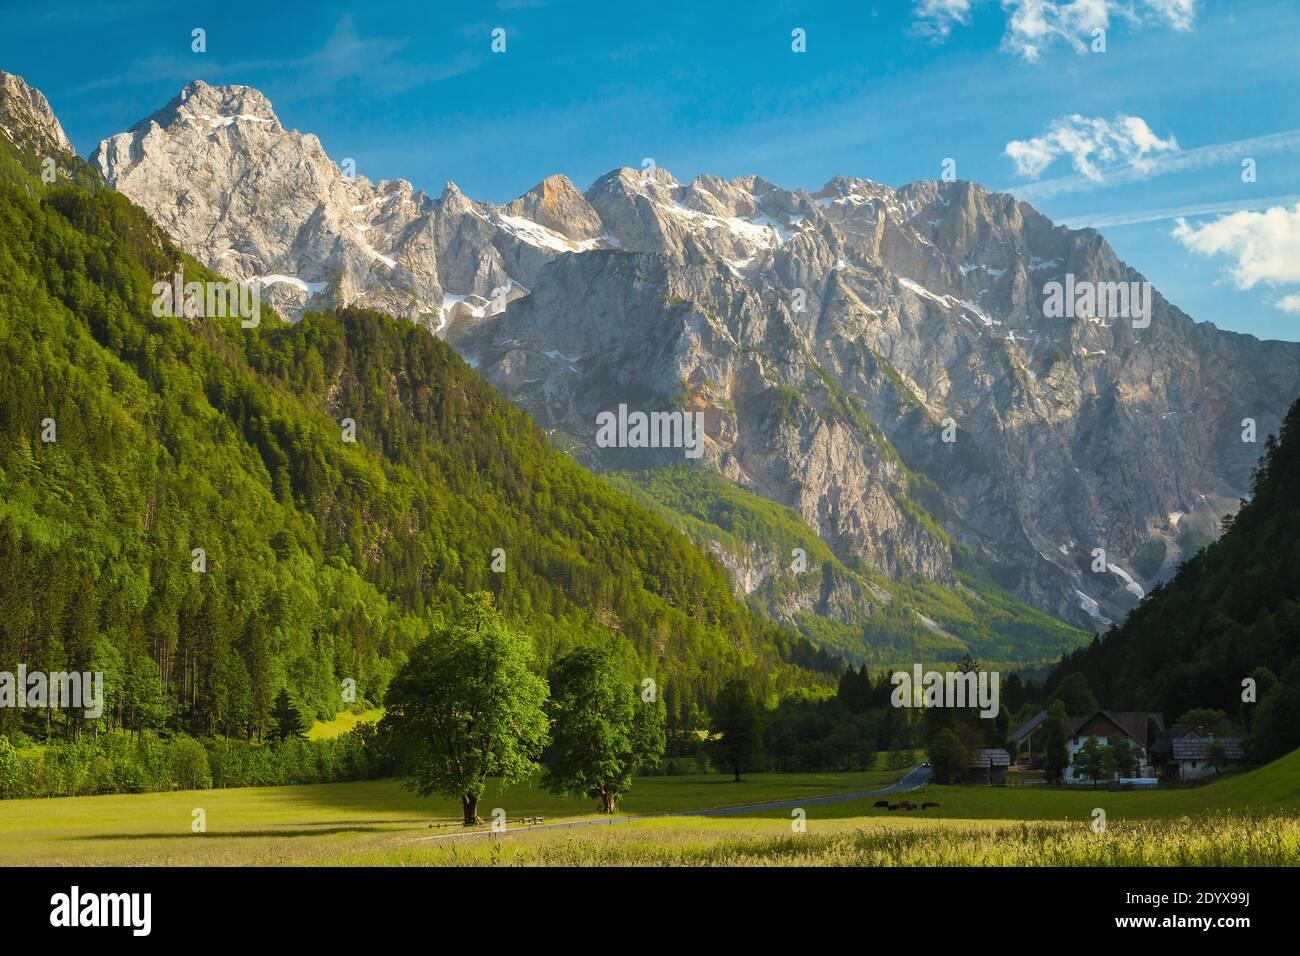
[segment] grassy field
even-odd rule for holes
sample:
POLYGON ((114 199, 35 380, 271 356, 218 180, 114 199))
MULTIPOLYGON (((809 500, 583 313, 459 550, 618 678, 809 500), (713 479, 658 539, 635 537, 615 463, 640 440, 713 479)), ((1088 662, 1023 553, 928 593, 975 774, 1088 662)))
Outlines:
MULTIPOLYGON (((416 797, 391 780, 352 783, 0 801, 0 864, 261 864, 324 861, 352 852, 384 852, 443 830, 429 830, 429 823, 460 823, 459 800, 416 797), (205 811, 206 833, 194 833, 191 829, 194 809, 205 811)), ((864 791, 886 786, 901 776, 902 771, 876 770, 862 773, 781 775, 757 773, 739 785, 720 775, 638 778, 619 811, 637 815, 864 791)), ((552 820, 595 816, 596 801, 560 798, 536 788, 519 785, 503 790, 493 781, 480 802, 480 815, 487 818, 495 807, 504 807, 509 818, 540 815, 552 820)))
MULTIPOLYGON (((429 829, 429 822, 458 822, 456 801, 415 797, 392 781, 0 802, 0 864, 67 864, 702 865, 1300 865, 1300 751, 1264 768, 1188 790, 1118 792, 1046 788, 928 787, 908 795, 913 802, 939 801, 940 808, 908 813, 874 809, 872 800, 807 806, 805 833, 793 833, 790 810, 758 811, 718 818, 670 817, 573 829, 516 830, 504 835, 462 837, 460 827, 429 829), (207 833, 191 832, 192 810, 205 810, 207 833), (1107 814, 1104 833, 1091 829, 1096 807, 1107 814)), ((741 785, 720 776, 639 778, 620 810, 634 816, 871 790, 895 780, 900 772, 877 770, 858 774, 754 775, 741 785)), ((483 817, 502 806, 511 818, 543 814, 548 821, 598 818, 590 801, 563 799, 519 785, 504 792, 492 786, 479 805, 483 817)))
POLYGON ((1300 865, 1300 818, 1235 815, 1117 823, 1096 834, 1087 823, 1055 821, 1028 822, 862 818, 809 821, 806 833, 794 834, 789 821, 719 818, 697 819, 672 818, 583 830, 533 830, 472 840, 423 841, 358 852, 353 850, 303 861, 319 865, 716 866, 1286 866, 1300 865))
POLYGON ((358 724, 364 722, 371 722, 379 720, 383 714, 383 708, 376 708, 357 714, 346 711, 341 712, 333 719, 329 721, 315 721, 308 732, 308 738, 312 740, 334 738, 353 729, 358 724))

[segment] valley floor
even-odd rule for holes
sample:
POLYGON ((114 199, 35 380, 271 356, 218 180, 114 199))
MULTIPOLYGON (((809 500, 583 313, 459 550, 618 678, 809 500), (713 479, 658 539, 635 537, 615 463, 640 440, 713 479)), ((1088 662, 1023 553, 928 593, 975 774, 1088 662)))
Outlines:
MULTIPOLYGON (((998 788, 926 786, 907 795, 914 802, 937 801, 940 807, 910 812, 874 809, 875 798, 807 806, 805 833, 793 833, 791 809, 756 810, 719 817, 655 817, 577 829, 539 828, 498 835, 462 835, 457 801, 414 796, 393 781, 0 802, 0 865, 506 865, 1300 865, 1300 753, 1266 767, 1192 790, 1112 792, 1038 787, 998 788), (195 810, 202 810, 207 832, 192 832, 195 810), (1096 809, 1105 811, 1105 832, 1093 831, 1096 809)), ((619 813, 636 816, 850 794, 890 786, 903 772, 879 770, 852 774, 755 774, 739 785, 720 775, 638 778, 619 813)), ((596 818, 592 801, 561 799, 532 787, 490 788, 479 805, 482 817, 502 806, 510 819, 543 815, 548 823, 596 818)))

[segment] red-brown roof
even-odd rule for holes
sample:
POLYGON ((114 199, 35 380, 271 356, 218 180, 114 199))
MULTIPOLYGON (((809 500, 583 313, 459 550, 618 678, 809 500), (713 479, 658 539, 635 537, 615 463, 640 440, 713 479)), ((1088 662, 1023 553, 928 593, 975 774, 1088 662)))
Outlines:
POLYGON ((1148 725, 1149 716, 1147 712, 1129 712, 1098 710, 1091 714, 1080 718, 1071 718, 1069 722, 1069 732, 1071 736, 1111 736, 1108 732, 1112 727, 1120 731, 1145 748, 1148 742, 1148 725))

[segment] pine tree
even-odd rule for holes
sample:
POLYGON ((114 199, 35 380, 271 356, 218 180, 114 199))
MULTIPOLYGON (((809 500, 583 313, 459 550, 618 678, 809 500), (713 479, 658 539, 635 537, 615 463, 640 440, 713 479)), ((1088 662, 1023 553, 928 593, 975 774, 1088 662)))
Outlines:
POLYGON ((714 730, 722 736, 714 745, 719 763, 733 772, 735 781, 740 783, 742 771, 755 768, 762 756, 761 706, 746 681, 741 678, 733 678, 724 685, 717 698, 714 717, 714 730))
POLYGON ((305 726, 302 716, 291 699, 287 689, 282 688, 275 699, 270 715, 272 723, 270 734, 271 740, 305 739, 305 726))

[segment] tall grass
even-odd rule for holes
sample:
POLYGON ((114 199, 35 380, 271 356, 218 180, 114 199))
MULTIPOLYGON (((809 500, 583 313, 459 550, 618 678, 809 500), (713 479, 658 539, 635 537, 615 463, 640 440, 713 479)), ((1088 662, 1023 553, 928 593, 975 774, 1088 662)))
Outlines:
POLYGON ((391 849, 381 854, 319 862, 415 865, 628 866, 1005 866, 1009 867, 1118 866, 1300 866, 1300 817, 1244 814, 1113 823, 1102 833, 1093 832, 1087 823, 1054 821, 1019 822, 933 821, 900 824, 868 822, 829 834, 769 835, 745 833, 744 824, 710 830, 674 821, 643 825, 521 834, 478 841, 391 849))

